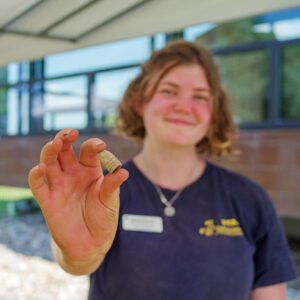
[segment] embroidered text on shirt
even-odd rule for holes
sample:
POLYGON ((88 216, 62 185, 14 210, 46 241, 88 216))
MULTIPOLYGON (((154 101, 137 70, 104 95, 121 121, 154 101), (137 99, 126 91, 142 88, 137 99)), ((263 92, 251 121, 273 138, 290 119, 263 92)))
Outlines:
POLYGON ((209 219, 204 221, 204 223, 205 227, 201 227, 199 230, 199 234, 207 236, 207 237, 219 235, 236 236, 243 236, 243 232, 241 226, 240 228, 239 223, 236 219, 232 218, 233 219, 221 219, 221 225, 215 224, 213 219, 209 219))

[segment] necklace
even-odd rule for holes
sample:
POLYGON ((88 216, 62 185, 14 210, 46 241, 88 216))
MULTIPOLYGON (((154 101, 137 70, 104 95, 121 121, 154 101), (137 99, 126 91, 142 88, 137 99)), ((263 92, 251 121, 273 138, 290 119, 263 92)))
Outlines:
POLYGON ((157 185, 153 183, 154 186, 159 195, 161 202, 165 205, 164 212, 165 216, 170 217, 174 216, 176 212, 176 210, 173 206, 173 204, 178 198, 184 189, 184 188, 181 189, 177 191, 173 197, 168 201, 164 195, 160 187, 157 185))

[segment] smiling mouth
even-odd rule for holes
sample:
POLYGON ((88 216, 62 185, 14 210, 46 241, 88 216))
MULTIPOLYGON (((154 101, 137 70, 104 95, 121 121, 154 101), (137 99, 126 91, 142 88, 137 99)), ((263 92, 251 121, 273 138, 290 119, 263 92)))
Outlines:
POLYGON ((165 122, 166 121, 173 124, 185 126, 194 126, 195 124, 196 123, 185 120, 177 119, 169 118, 165 118, 165 122))

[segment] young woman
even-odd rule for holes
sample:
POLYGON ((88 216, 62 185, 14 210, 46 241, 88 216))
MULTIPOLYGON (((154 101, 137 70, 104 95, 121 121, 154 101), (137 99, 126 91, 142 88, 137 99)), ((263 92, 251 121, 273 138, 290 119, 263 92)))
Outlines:
POLYGON ((99 160, 98 153, 105 149, 105 143, 99 139, 90 139, 82 144, 78 161, 71 146, 78 136, 78 131, 69 129, 61 130, 52 142, 45 145, 41 152, 41 163, 32 169, 29 175, 29 184, 41 208, 53 239, 53 252, 57 261, 64 270, 74 275, 91 274, 89 299, 126 299, 250 300, 286 300, 286 282, 297 276, 279 220, 272 203, 262 188, 244 177, 216 166, 205 160, 204 155, 218 155, 230 153, 233 149, 235 131, 229 109, 228 99, 221 85, 219 74, 211 55, 204 49, 188 42, 177 41, 154 53, 142 66, 141 73, 129 86, 120 105, 117 129, 123 134, 143 143, 143 151, 112 174, 103 175, 99 160))

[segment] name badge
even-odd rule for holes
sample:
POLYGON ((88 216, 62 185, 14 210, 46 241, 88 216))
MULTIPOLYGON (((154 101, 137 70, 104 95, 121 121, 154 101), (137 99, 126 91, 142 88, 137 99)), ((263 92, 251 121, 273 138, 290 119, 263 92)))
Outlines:
POLYGON ((157 233, 161 233, 163 230, 163 222, 161 217, 155 216, 137 215, 129 214, 126 214, 122 215, 122 227, 124 230, 133 231, 150 232, 157 233))

